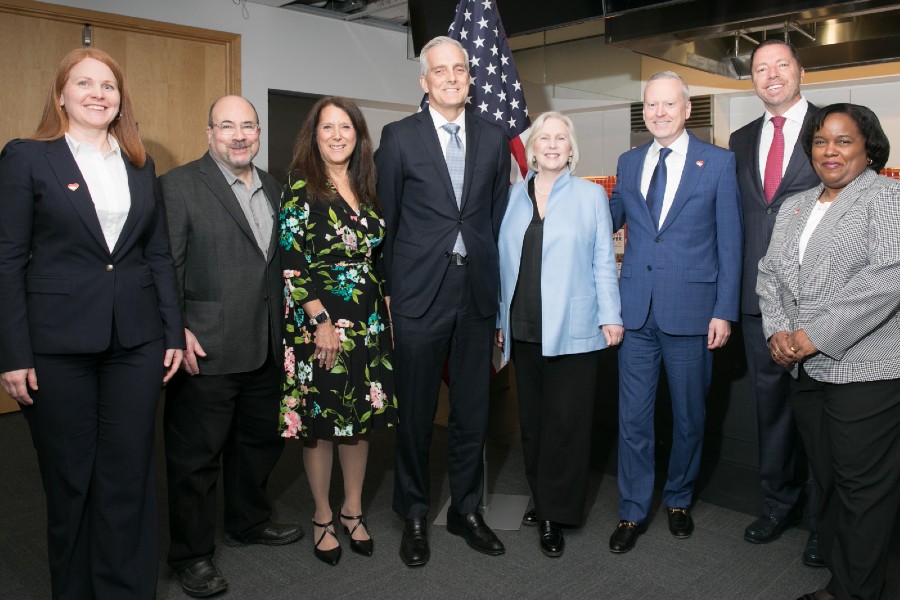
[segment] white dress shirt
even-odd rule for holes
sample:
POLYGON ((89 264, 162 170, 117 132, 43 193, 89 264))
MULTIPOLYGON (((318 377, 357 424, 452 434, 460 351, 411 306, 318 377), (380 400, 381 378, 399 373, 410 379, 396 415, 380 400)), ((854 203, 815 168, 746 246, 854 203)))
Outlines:
POLYGON ((443 125, 449 122, 457 124, 460 128, 457 134, 461 141, 463 149, 465 152, 466 144, 465 110, 464 109, 454 121, 449 121, 441 115, 429 105, 429 110, 438 135, 442 152, 446 161, 446 156, 447 146, 450 139, 450 133, 443 129, 443 125))
MULTIPOLYGON (((659 222, 661 228, 672 205, 684 168, 690 138, 685 130, 681 135, 668 146, 672 151, 666 159, 667 178, 664 197, 659 222)), ((651 179, 658 162, 660 150, 663 146, 658 141, 654 140, 645 156, 641 180, 641 191, 645 199, 647 195, 651 179)))
POLYGON ((117 141, 112 135, 108 135, 110 150, 104 153, 89 142, 76 142, 67 132, 64 137, 88 187, 108 249, 112 252, 124 226, 131 204, 129 184, 123 157, 117 141))
POLYGON ((834 203, 833 202, 817 202, 810 215, 801 234, 798 244, 799 256, 799 263, 802 265, 806 247, 812 235, 818 226, 828 209, 834 203))
MULTIPOLYGON (((782 177, 790 160, 798 139, 802 131, 804 119, 808 109, 808 101, 802 96, 798 102, 782 115, 786 119, 782 129, 785 143, 782 167, 782 177)), ((774 126, 771 121, 773 114, 766 110, 760 139, 759 156, 759 167, 760 181, 764 183, 766 166, 769 152, 774 136, 774 126)))

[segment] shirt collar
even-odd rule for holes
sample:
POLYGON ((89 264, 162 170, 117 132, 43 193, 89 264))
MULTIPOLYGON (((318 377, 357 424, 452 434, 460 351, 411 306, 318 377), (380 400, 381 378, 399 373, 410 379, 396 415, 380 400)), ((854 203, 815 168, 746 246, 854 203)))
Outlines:
MULTIPOLYGON (((686 156, 689 142, 689 136, 686 129, 678 138, 668 146, 672 151, 683 156, 686 156)), ((650 149, 652 156, 657 156, 663 147, 655 138, 650 149)))
MULTIPOLYGON (((801 96, 800 100, 797 102, 782 115, 788 120, 800 124, 802 124, 807 113, 809 104, 805 98, 801 96)), ((766 123, 769 123, 774 115, 770 111, 766 110, 765 115, 765 119, 766 123)))
MULTIPOLYGON (((224 176, 230 187, 239 181, 243 186, 243 181, 228 168, 213 156, 210 154, 216 164, 224 176)), ((258 176, 255 166, 251 164, 252 184, 250 191, 255 191, 261 187, 261 181, 258 176)))
POLYGON ((100 153, 103 158, 121 154, 120 146, 115 138, 112 134, 107 134, 107 140, 110 146, 110 150, 104 153, 100 152, 98 148, 89 142, 78 142, 66 131, 65 139, 74 157, 77 157, 81 151, 88 151, 88 149, 93 149, 100 153))
POLYGON ((465 111, 464 109, 455 120, 449 121, 429 105, 429 111, 436 129, 441 129, 444 124, 451 122, 457 124, 460 128, 458 135, 462 135, 465 131, 465 111))

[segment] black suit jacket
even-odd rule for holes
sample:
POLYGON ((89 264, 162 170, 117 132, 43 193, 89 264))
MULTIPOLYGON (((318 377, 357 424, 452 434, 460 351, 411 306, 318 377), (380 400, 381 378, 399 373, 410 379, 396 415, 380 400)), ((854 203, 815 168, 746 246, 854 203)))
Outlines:
MULTIPOLYGON (((729 148, 735 155, 737 163, 737 177, 742 200, 744 216, 744 257, 741 296, 741 313, 757 315, 761 313, 756 288, 759 262, 766 253, 780 207, 788 197, 818 185, 820 181, 802 147, 802 132, 796 143, 782 181, 770 204, 766 203, 759 166, 759 149, 761 134, 765 119, 764 115, 732 133, 729 142, 729 148)), ((810 103, 804 121, 804 128, 819 109, 810 103)))
POLYGON ((274 214, 271 241, 266 255, 259 249, 250 226, 235 195, 214 159, 208 153, 199 159, 170 171, 160 178, 162 186, 185 326, 193 333, 207 354, 207 358, 198 358, 201 375, 218 375, 251 371, 261 366, 270 350, 280 355, 283 280, 277 251, 280 186, 272 176, 262 170, 256 169, 274 214))
POLYGON ((151 158, 139 170, 124 159, 131 198, 129 214, 115 248, 108 250, 89 190, 64 137, 54 141, 12 140, 0 155, 0 372, 33 367, 33 353, 72 354, 99 352, 109 347, 114 321, 119 343, 129 348, 163 337, 167 348, 184 348, 184 337, 158 182, 151 158))
POLYGON ((387 233, 383 249, 387 277, 385 294, 391 297, 391 311, 412 318, 420 317, 432 303, 449 264, 448 255, 453 249, 457 234, 461 230, 469 260, 469 276, 479 313, 486 317, 495 314, 498 306, 499 262, 496 241, 508 198, 510 171, 510 154, 508 141, 500 128, 466 111, 466 163, 462 199, 458 208, 440 142, 429 110, 424 110, 385 127, 375 159, 378 172, 378 196, 383 208, 387 233))

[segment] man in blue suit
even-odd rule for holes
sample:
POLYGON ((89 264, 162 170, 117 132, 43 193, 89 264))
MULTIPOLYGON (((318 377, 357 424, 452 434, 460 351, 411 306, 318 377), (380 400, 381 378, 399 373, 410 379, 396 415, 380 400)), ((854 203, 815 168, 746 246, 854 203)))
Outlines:
POLYGON ((670 532, 677 538, 690 537, 694 526, 689 511, 699 467, 705 420, 705 403, 711 377, 714 350, 728 343, 732 321, 738 320, 742 254, 742 220, 734 154, 698 139, 684 129, 691 110, 689 89, 678 74, 668 71, 652 75, 644 91, 643 118, 655 141, 626 152, 619 159, 616 185, 610 203, 615 228, 629 224, 620 284, 625 335, 619 355, 619 421, 618 480, 621 493, 620 520, 609 542, 612 553, 628 552, 645 529, 654 488, 654 407, 661 363, 665 366, 671 396, 674 425, 673 445, 662 499, 667 506, 670 532))

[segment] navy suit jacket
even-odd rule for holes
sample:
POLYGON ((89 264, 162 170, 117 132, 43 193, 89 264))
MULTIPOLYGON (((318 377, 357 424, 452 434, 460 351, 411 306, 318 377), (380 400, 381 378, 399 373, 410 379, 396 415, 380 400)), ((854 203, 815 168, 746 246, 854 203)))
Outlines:
POLYGON ((378 196, 383 208, 387 231, 383 251, 387 276, 385 294, 391 297, 390 311, 413 318, 421 317, 431 304, 449 265, 448 255, 453 249, 457 235, 461 230, 469 261, 469 277, 479 313, 485 317, 496 314, 498 305, 499 269, 497 242, 501 220, 508 200, 510 172, 510 153, 507 139, 501 129, 466 111, 466 161, 461 208, 457 205, 446 163, 430 111, 424 110, 385 127, 375 159, 378 172, 378 196))
POLYGON ((109 347, 113 325, 123 347, 132 347, 163 337, 167 348, 184 348, 184 337, 172 258, 170 253, 160 189, 150 157, 140 170, 125 160, 131 199, 129 214, 114 249, 108 250, 90 192, 64 137, 54 141, 12 140, 0 155, 0 372, 33 367, 33 353, 72 354, 99 352, 109 347))
MULTIPOLYGON (((743 314, 760 315, 759 302, 756 287, 759 261, 765 256, 780 207, 787 198, 816 186, 821 183, 802 147, 802 131, 793 150, 782 180, 770 204, 766 203, 759 166, 759 147, 765 114, 734 132, 729 139, 729 149, 736 154, 737 172, 743 207, 744 223, 744 257, 743 270, 744 274, 741 293, 741 310, 743 314)), ((819 108, 810 104, 804 119, 804 129, 819 108)))
POLYGON ((623 322, 626 329, 639 329, 646 322, 652 300, 654 315, 661 330, 672 335, 706 335, 712 318, 734 321, 738 320, 742 254, 742 215, 735 171, 735 156, 728 151, 702 141, 689 133, 689 145, 683 174, 671 207, 659 231, 655 227, 640 188, 643 163, 652 142, 633 149, 620 156, 617 171, 617 181, 610 203, 615 230, 627 223, 627 242, 621 270, 620 288, 623 322))

